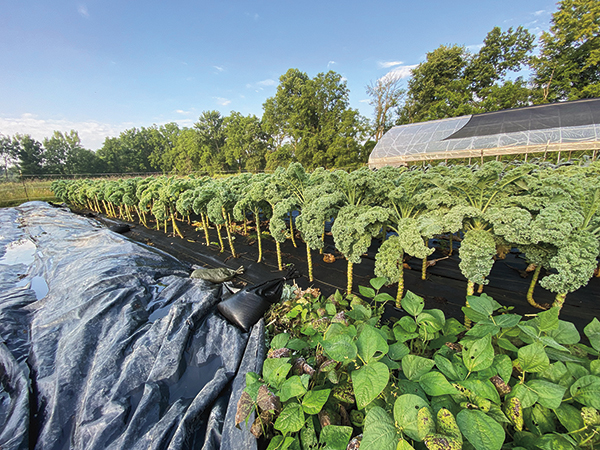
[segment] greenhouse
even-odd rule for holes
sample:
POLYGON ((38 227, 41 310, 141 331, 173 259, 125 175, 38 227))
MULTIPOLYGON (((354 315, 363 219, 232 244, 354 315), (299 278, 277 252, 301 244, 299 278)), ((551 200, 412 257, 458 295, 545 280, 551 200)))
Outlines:
POLYGON ((564 152, 591 150, 594 160, 600 147, 600 99, 585 99, 575 101, 534 106, 398 126, 391 129, 385 134, 375 147, 369 158, 369 168, 378 168, 388 165, 396 166, 418 161, 443 160, 458 158, 482 158, 486 156, 496 156, 521 154, 527 156, 533 153, 564 152))

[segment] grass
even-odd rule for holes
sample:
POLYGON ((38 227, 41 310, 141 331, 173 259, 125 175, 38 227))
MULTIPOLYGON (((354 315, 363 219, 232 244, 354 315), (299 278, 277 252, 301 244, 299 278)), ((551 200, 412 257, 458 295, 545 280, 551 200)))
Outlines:
POLYGON ((8 207, 17 206, 28 201, 38 200, 45 201, 55 201, 57 200, 50 188, 52 180, 44 180, 32 179, 34 180, 16 181, 4 181, 0 182, 0 207, 8 207))

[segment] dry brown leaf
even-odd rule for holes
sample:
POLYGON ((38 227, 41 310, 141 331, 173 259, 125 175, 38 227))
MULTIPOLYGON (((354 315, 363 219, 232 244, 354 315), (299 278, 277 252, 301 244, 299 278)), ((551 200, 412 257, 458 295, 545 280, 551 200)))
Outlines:
POLYGON ((248 393, 244 391, 241 396, 239 400, 237 405, 237 409, 235 417, 235 426, 240 429, 239 424, 245 421, 252 411, 254 406, 252 399, 248 393))

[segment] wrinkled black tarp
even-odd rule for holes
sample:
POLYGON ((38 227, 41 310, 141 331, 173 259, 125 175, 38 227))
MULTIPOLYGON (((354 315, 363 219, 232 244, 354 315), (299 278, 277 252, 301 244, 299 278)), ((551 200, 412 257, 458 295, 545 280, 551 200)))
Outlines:
POLYGON ((167 254, 133 242, 102 227, 94 221, 41 202, 31 202, 19 207, 0 210, 0 448, 5 449, 230 449, 256 449, 255 440, 243 426, 241 431, 234 427, 235 406, 245 382, 245 372, 259 370, 264 356, 264 326, 262 321, 247 334, 230 324, 216 312, 218 288, 203 281, 190 278, 187 268, 167 254))

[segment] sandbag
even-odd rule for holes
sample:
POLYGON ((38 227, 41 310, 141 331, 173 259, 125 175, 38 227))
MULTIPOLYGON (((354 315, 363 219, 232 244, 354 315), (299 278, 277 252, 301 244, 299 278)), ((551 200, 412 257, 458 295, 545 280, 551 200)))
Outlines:
POLYGON ((299 274, 292 268, 285 277, 266 281, 260 284, 244 288, 230 297, 218 304, 218 310, 226 319, 246 332, 261 318, 271 305, 280 301, 282 294, 285 281, 300 277, 299 274))
POLYGON ((119 234, 123 234, 130 231, 131 230, 130 225, 126 224, 115 224, 108 227, 110 231, 112 231, 119 234))
POLYGON ((196 278, 215 283, 221 283, 232 280, 236 275, 242 274, 245 270, 243 266, 241 266, 236 270, 235 270, 224 267, 212 269, 208 269, 200 268, 193 271, 190 276, 192 278, 196 278))

